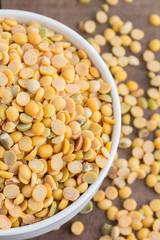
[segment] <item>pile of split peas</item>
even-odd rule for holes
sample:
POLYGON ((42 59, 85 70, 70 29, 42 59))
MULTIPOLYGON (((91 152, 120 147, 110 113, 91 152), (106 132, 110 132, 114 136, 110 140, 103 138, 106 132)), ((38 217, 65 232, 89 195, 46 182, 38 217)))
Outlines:
MULTIPOLYGON (((113 183, 105 189, 98 190, 93 199, 97 206, 101 210, 106 211, 106 220, 113 221, 113 224, 104 223, 100 228, 102 236, 98 240, 160 240, 160 62, 156 58, 156 53, 160 53, 160 39, 151 39, 146 50, 142 53, 142 46, 141 41, 145 36, 144 31, 138 28, 130 21, 124 22, 120 17, 116 15, 108 17, 107 13, 112 5, 115 5, 120 1, 116 0, 106 0, 102 5, 102 9, 98 10, 95 17, 97 21, 91 20, 84 22, 80 22, 80 29, 93 36, 86 39, 96 50, 102 57, 114 77, 118 89, 121 106, 122 120, 121 137, 119 143, 119 149, 123 149, 122 157, 118 157, 118 152, 107 176, 113 183), (154 190, 157 195, 157 198, 145 203, 141 208, 137 208, 137 201, 133 198, 131 185, 138 179, 143 179, 148 187, 148 191, 154 190), (148 72, 148 79, 145 81, 150 81, 150 85, 146 93, 139 85, 141 79, 132 80, 128 79, 128 75, 125 67, 130 65, 136 68, 140 65, 140 59, 135 55, 139 53, 142 56, 148 72), (108 22, 109 26, 104 30, 104 34, 99 34, 93 35, 99 24, 104 24, 108 22), (123 199, 123 208, 119 209, 114 204, 113 200, 119 198, 123 199), (106 45, 110 46, 111 51, 102 53, 101 48, 106 45), (127 160, 123 155, 126 149, 131 150, 127 160), (150 118, 145 118, 146 110, 150 113, 150 118), (151 132, 153 136, 153 141, 148 139, 151 132)), ((160 29, 160 15, 156 14, 151 14, 148 20, 157 33, 160 29)), ((72 233, 78 235, 83 232, 85 226, 80 222, 74 222, 71 227, 72 233)), ((93 203, 90 201, 81 213, 87 213, 93 210, 93 203)), ((80 0, 81 4, 91 2, 88 0, 80 0)), ((124 0, 124 2, 132 4, 132 0, 124 0)))
POLYGON ((0 19, 0 229, 7 229, 31 224, 52 216, 79 198, 97 178, 101 169, 105 168, 110 154, 111 142, 110 138, 113 126, 116 121, 113 116, 111 85, 103 80, 99 71, 92 63, 83 49, 78 49, 65 39, 63 35, 52 31, 42 26, 37 22, 31 22, 27 25, 20 24, 14 19, 0 19))

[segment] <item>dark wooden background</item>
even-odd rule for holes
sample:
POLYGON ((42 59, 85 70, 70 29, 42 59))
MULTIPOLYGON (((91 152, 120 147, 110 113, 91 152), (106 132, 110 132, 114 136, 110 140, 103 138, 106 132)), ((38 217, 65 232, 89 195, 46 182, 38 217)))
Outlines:
MULTIPOLYGON (((101 8, 101 4, 105 2, 105 0, 93 0, 89 5, 79 4, 78 0, 1 0, 1 8, 6 9, 18 9, 36 12, 47 16, 57 20, 65 24, 80 33, 85 37, 90 37, 90 36, 78 30, 78 22, 90 19, 94 19, 96 11, 101 8)), ((100 232, 100 228, 103 223, 108 222, 105 211, 98 210, 94 204, 94 211, 86 215, 79 214, 69 222, 62 226, 60 230, 51 232, 49 233, 33 239, 31 240, 63 240, 61 239, 70 240, 80 239, 83 240, 97 240, 101 236, 100 232), (70 229, 71 223, 76 220, 79 220, 83 222, 85 226, 85 230, 81 236, 75 236, 70 233, 70 229)), ((135 28, 139 28, 145 31, 145 38, 141 42, 144 50, 146 49, 149 41, 154 38, 160 38, 160 27, 155 27, 148 23, 148 16, 153 13, 160 13, 160 0, 133 0, 133 3, 128 4, 123 2, 123 0, 119 0, 119 4, 109 9, 108 16, 119 15, 124 22, 128 20, 133 22, 135 28)), ((137 201, 139 208, 143 203, 148 203, 151 199, 160 197, 152 190, 146 187, 144 180, 137 180, 132 186, 132 195, 137 201)), ((140 67, 127 67, 127 70, 130 80, 136 80, 145 90, 149 85, 149 81, 144 63, 141 61, 140 67)), ((96 32, 101 34, 108 25, 109 24, 97 24, 97 28, 96 32)), ((121 152, 120 155, 128 159, 130 156, 130 150, 121 152)), ((120 210, 122 206, 122 199, 118 199, 112 202, 117 205, 120 210)), ((103 189, 110 184, 110 179, 105 179, 102 185, 103 189)), ((146 116, 150 116, 151 112, 149 111, 145 111, 146 116)), ((103 50, 109 50, 108 46, 105 46, 103 50)), ((133 133, 132 138, 136 136, 136 132, 133 133)), ((160 56, 156 55, 156 56, 160 61, 160 56)), ((151 133, 150 138, 152 139, 153 135, 151 133)), ((142 59, 140 53, 139 57, 142 59)))

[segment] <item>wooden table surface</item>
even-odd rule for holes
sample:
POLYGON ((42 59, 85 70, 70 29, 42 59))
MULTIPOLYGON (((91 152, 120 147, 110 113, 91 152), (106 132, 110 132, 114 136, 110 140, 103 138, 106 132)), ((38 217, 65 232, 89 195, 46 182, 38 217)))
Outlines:
MULTIPOLYGON (((65 24, 78 32, 84 37, 88 37, 92 36, 79 31, 78 26, 78 22, 90 19, 94 19, 96 11, 101 8, 101 4, 105 2, 105 0, 93 0, 89 5, 79 4, 77 0, 6 0, 1 0, 1 8, 6 9, 15 9, 26 10, 36 12, 47 16, 57 20, 65 24)), ((70 240, 78 239, 85 240, 97 240, 101 235, 100 228, 103 223, 109 222, 106 217, 106 213, 98 209, 94 206, 94 211, 85 215, 79 214, 69 222, 62 226, 60 230, 51 232, 33 239, 31 240, 63 240, 61 239, 70 240), (81 236, 77 237, 71 234, 70 229, 71 223, 76 220, 79 220, 83 222, 85 226, 85 230, 81 236)), ((119 0, 119 4, 109 9, 108 16, 119 15, 123 21, 132 21, 135 28, 139 28, 145 31, 145 38, 141 42, 143 46, 143 50, 146 49, 149 41, 154 38, 160 38, 160 29, 149 24, 148 18, 151 13, 160 13, 160 0, 133 0, 133 3, 128 4, 123 2, 123 0, 119 0)), ((145 186, 145 180, 137 180, 132 186, 133 191, 132 195, 137 201, 139 208, 142 204, 147 203, 152 199, 160 197, 152 190, 145 186)), ((149 87, 149 80, 147 76, 147 72, 143 60, 140 65, 140 66, 136 68, 132 66, 126 68, 128 73, 128 79, 136 80, 140 86, 146 89, 149 87)), ((108 25, 108 24, 97 24, 97 28, 96 32, 101 34, 108 25)), ((130 150, 120 151, 118 155, 127 159, 130 157, 130 150)), ((118 199, 112 202, 120 209, 122 208, 122 199, 118 199)), ((102 184, 102 190, 111 183, 107 177, 102 184)), ((145 111, 145 116, 148 117, 153 113, 150 111, 145 111)), ((109 51, 109 44, 103 48, 103 51, 109 51)), ((137 135, 136 130, 132 136, 134 139, 137 135)), ((153 134, 150 134, 149 138, 152 140, 153 134)), ((156 55, 156 58, 160 60, 160 56, 156 55)), ((141 53, 138 57, 142 60, 141 53)), ((127 53, 131 55, 131 52, 127 53)))

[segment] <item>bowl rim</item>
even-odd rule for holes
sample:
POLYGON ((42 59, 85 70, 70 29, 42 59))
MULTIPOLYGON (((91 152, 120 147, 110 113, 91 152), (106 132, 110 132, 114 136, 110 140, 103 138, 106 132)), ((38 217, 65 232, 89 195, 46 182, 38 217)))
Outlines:
POLYGON ((83 47, 87 52, 90 55, 89 58, 93 57, 93 65, 99 65, 101 74, 105 81, 107 80, 112 86, 111 94, 113 98, 113 102, 114 116, 118 121, 114 124, 112 135, 112 139, 113 143, 111 148, 110 155, 107 166, 101 171, 98 177, 96 182, 90 185, 86 192, 81 195, 76 201, 72 203, 66 208, 53 216, 36 223, 6 230, 0 230, 0 236, 8 236, 17 235, 34 232, 51 225, 63 219, 72 213, 84 203, 88 198, 88 196, 92 196, 96 187, 101 184, 105 177, 113 161, 118 146, 120 134, 121 124, 121 114, 119 98, 118 94, 117 89, 112 76, 109 70, 104 62, 100 56, 86 40, 79 34, 70 28, 63 24, 51 18, 47 17, 43 15, 28 11, 17 10, 5 9, 0 9, 0 17, 9 18, 14 18, 21 22, 19 19, 21 18, 23 22, 27 22, 34 21, 40 22, 44 26, 48 26, 48 28, 52 29, 65 35, 67 35, 68 40, 72 42, 77 42, 73 44, 78 47, 79 46, 83 47))

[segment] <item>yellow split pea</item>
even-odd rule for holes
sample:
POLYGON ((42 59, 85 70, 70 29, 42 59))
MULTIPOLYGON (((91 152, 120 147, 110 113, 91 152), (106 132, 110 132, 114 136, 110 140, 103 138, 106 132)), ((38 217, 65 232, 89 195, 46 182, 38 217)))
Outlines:
POLYGON ((73 222, 73 224, 71 226, 71 232, 75 235, 81 235, 84 230, 84 226, 82 222, 78 221, 77 221, 73 222))

